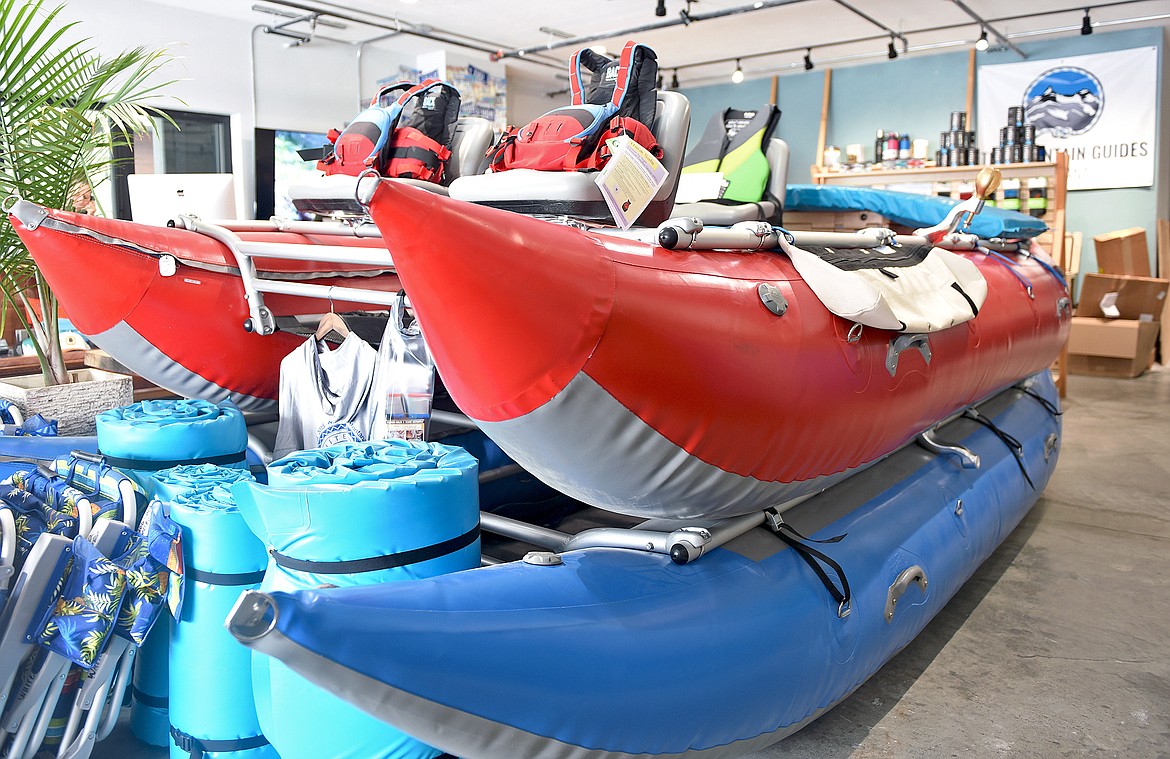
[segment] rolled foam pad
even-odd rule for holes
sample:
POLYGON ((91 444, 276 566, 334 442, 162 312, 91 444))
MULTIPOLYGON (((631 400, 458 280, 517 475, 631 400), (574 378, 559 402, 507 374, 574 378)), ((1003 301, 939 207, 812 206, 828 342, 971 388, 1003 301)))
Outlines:
MULTIPOLYGON (((103 412, 96 417, 98 446, 108 462, 132 479, 149 499, 155 496, 156 472, 178 466, 210 462, 246 470, 247 429, 242 413, 229 400, 216 405, 205 400, 147 400, 103 412)), ((131 728, 138 738, 152 745, 169 744, 167 708, 167 625, 158 624, 143 645, 135 667, 131 728)))
POLYGON ((211 464, 182 465, 161 471, 153 475, 154 483, 154 497, 165 503, 172 502, 180 496, 219 485, 229 486, 235 482, 246 481, 250 482, 254 479, 248 470, 223 467, 211 464))
POLYGON ((208 463, 246 468, 247 429, 242 413, 229 401, 218 404, 200 400, 146 400, 98 414, 96 418, 98 445, 107 461, 136 479, 145 478, 141 483, 149 496, 153 496, 149 473, 185 464, 208 463))
MULTIPOLYGON (((224 622, 242 591, 259 587, 267 560, 264 545, 249 530, 226 484, 221 483, 182 493, 170 502, 170 516, 181 528, 184 560, 182 609, 178 620, 172 620, 170 655, 169 710, 171 730, 170 756, 174 759, 188 759, 192 754, 191 738, 203 753, 240 759, 276 759, 277 753, 262 736, 252 698, 251 653, 237 644, 224 627, 224 622)), ((225 483, 237 479, 236 472, 224 472, 225 483)))
MULTIPOLYGON (((243 482, 232 487, 239 508, 251 529, 272 547, 262 591, 291 591, 329 585, 345 587, 424 578, 479 566, 478 462, 465 450, 441 445, 397 440, 343 445, 291 454, 269 466, 269 487, 243 482)), ((312 759, 323 756, 351 759, 427 759, 440 753, 305 680, 282 663, 257 652, 254 661, 253 679, 258 718, 266 736, 284 759, 312 759)))

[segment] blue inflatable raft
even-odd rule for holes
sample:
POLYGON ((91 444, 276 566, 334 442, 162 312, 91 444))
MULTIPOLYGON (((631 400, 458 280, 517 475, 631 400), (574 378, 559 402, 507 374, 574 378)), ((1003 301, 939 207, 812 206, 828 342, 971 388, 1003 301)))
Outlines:
MULTIPOLYGON (((651 521, 631 530, 602 527, 572 535, 530 524, 530 542, 545 548, 515 561, 413 582, 288 593, 243 593, 228 621, 235 637, 404 731, 463 759, 482 757, 722 757, 742 755, 782 739, 841 701, 913 639, 1010 532, 1037 499, 1056 465, 1060 428, 1055 389, 1047 372, 989 399, 936 431, 930 450, 911 444, 853 478, 783 512, 739 517, 715 525, 651 521)), ((525 532, 482 515, 484 529, 525 532)))

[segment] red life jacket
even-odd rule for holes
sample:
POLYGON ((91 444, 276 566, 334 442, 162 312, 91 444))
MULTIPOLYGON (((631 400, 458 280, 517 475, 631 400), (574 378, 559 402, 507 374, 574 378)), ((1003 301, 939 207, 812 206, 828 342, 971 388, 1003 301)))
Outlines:
POLYGON ((330 132, 332 148, 316 166, 328 175, 338 174, 357 175, 372 168, 385 177, 405 177, 441 183, 446 163, 451 154, 450 147, 459 113, 460 95, 451 84, 433 78, 416 85, 406 81, 399 81, 382 88, 365 111, 360 114, 336 137, 330 132))
POLYGON ((521 128, 510 127, 488 154, 490 171, 524 168, 551 171, 589 171, 601 169, 611 156, 606 140, 622 134, 627 134, 657 157, 662 158, 662 151, 647 124, 653 123, 656 106, 655 92, 657 75, 656 55, 649 47, 628 41, 619 59, 613 60, 587 49, 576 52, 570 62, 570 89, 572 104, 550 111, 521 128), (591 81, 585 84, 582 68, 592 73, 591 81))

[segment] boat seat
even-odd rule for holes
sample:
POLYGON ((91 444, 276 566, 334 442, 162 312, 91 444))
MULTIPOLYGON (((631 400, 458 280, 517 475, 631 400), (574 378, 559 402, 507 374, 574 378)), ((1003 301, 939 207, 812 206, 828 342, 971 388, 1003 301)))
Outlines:
MULTIPOLYGON (((485 155, 495 135, 490 122, 480 117, 459 117, 452 142, 452 152, 441 184, 408 178, 402 178, 393 180, 445 195, 449 193, 446 186, 457 178, 479 173, 484 163, 485 155)), ((364 215, 365 211, 355 198, 358 177, 338 174, 321 177, 291 185, 288 191, 294 206, 299 212, 323 215, 364 215)))
POLYGON ((786 193, 789 156, 789 147, 786 142, 778 137, 771 137, 765 152, 769 167, 769 177, 763 199, 756 203, 730 202, 711 200, 675 204, 671 217, 698 217, 708 226, 730 226, 736 223, 754 221, 772 221, 779 223, 782 217, 784 197, 786 193))
MULTIPOLYGON (((513 169, 507 171, 462 177, 450 184, 450 197, 528 214, 565 215, 594 220, 611 220, 610 212, 596 183, 594 172, 541 171, 530 169, 513 169)), ((656 116, 652 131, 663 150, 662 164, 669 171, 667 180, 638 219, 639 226, 654 226, 669 218, 684 154, 690 118, 690 104, 686 97, 679 92, 658 90, 656 94, 656 116)))

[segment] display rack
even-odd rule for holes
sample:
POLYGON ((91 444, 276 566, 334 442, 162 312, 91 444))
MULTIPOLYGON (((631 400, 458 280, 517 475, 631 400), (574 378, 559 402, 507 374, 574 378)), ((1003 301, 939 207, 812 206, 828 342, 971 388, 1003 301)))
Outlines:
MULTIPOLYGON (((1019 179, 1022 183, 1034 178, 1045 178, 1047 187, 1047 209, 1041 218, 1047 225, 1049 230, 1037 239, 1048 250, 1061 269, 1068 270, 1070 263, 1065 245, 1068 153, 1057 152, 1053 161, 1046 162, 996 165, 1004 179, 1019 179)), ((972 182, 981 166, 919 168, 864 171, 830 171, 812 166, 812 183, 845 186, 882 186, 894 189, 903 184, 948 184, 952 197, 959 198, 961 184, 972 182)), ((1062 351, 1056 367, 1056 381, 1062 399, 1067 394, 1067 345, 1062 351)), ((1028 187, 1021 185, 1021 203, 1025 203, 1028 187)), ((1003 192, 1001 188, 996 194, 996 201, 1002 200, 1003 192)))

